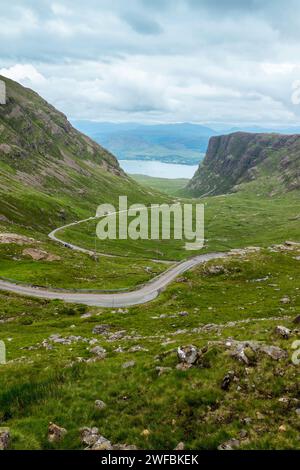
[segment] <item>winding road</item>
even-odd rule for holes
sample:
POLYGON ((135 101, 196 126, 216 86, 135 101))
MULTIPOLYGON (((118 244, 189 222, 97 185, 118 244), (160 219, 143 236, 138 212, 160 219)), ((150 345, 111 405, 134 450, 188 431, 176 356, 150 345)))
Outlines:
MULTIPOLYGON (((126 307, 146 303, 156 298, 163 289, 173 281, 176 277, 193 268, 210 260, 227 257, 229 255, 225 253, 210 253, 196 256, 187 260, 177 263, 160 275, 134 290, 120 293, 94 293, 65 291, 61 291, 53 289, 22 285, 0 280, 0 290, 12 292, 21 295, 47 299, 58 299, 70 303, 74 303, 85 304, 90 306, 107 307, 126 307)), ((66 228, 72 226, 98 218, 96 217, 90 217, 90 218, 75 222, 56 229, 49 234, 49 238, 71 249, 89 254, 94 254, 94 252, 60 240, 57 236, 57 232, 66 228)))

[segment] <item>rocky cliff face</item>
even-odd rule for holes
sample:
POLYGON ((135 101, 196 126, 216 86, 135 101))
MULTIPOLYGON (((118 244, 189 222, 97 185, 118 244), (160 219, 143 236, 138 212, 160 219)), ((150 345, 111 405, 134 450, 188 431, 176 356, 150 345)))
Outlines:
POLYGON ((211 137, 205 159, 199 166, 197 171, 187 187, 188 191, 196 197, 207 193, 214 194, 221 194, 236 190, 238 185, 260 178, 267 177, 277 178, 279 186, 290 190, 300 188, 300 135, 258 134, 239 132, 227 135, 211 137))

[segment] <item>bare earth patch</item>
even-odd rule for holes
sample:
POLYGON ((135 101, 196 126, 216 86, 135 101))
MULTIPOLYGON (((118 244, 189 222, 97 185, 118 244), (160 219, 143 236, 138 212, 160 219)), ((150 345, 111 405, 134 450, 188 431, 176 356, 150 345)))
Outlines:
POLYGON ((36 241, 32 238, 30 238, 22 235, 11 233, 0 233, 0 244, 9 244, 11 243, 20 245, 31 244, 36 241))
POLYGON ((30 256, 33 260, 41 261, 39 260, 52 261, 59 261, 61 258, 59 256, 49 253, 45 251, 33 248, 28 248, 24 250, 23 250, 22 254, 26 256, 30 256))

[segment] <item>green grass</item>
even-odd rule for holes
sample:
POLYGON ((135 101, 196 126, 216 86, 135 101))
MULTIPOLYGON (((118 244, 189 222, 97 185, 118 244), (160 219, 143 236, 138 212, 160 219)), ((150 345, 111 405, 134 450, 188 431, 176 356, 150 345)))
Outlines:
MULTIPOLYGON (((295 240, 300 240, 300 192, 287 193, 279 197, 261 197, 259 193, 243 191, 238 193, 223 196, 209 197, 198 201, 193 199, 193 203, 199 202, 205 204, 205 246, 200 252, 227 251, 232 248, 240 248, 252 245, 264 246, 290 239, 295 240)), ((164 260, 180 260, 198 253, 195 251, 185 251, 184 246, 185 240, 129 240, 97 240, 97 250, 113 254, 138 258, 156 258, 164 260)), ((95 245, 95 236, 97 221, 89 221, 89 222, 68 228, 58 233, 59 238, 87 248, 93 249, 95 245)), ((184 202, 190 203, 191 199, 184 202)))
POLYGON ((0 245, 0 277, 24 283, 57 288, 85 289, 115 289, 130 288, 146 282, 166 269, 166 265, 146 260, 130 260, 123 258, 104 257, 100 256, 95 259, 88 255, 72 251, 49 241, 42 243, 33 243, 31 247, 59 256, 61 259, 57 261, 32 260, 30 256, 23 254, 23 250, 29 247, 9 244, 0 245))
POLYGON ((291 321, 300 309, 299 280, 299 261, 295 260, 296 252, 272 253, 267 250, 260 254, 249 255, 245 258, 233 258, 213 263, 224 266, 223 273, 212 275, 206 266, 199 267, 174 283, 154 302, 120 312, 109 309, 92 308, 92 317, 84 319, 79 316, 88 308, 65 308, 61 302, 17 297, 10 294, 0 293, 1 311, 0 319, 9 321, 0 324, 0 336, 7 344, 8 364, 1 366, 0 411, 0 425, 10 427, 13 449, 81 448, 78 430, 84 426, 97 426, 102 434, 114 443, 123 442, 147 449, 172 449, 182 440, 188 449, 214 449, 229 438, 238 438, 241 430, 246 429, 248 436, 242 447, 254 449, 268 448, 277 449, 298 449, 299 419, 296 414, 293 399, 299 397, 298 368, 291 363, 291 344, 295 336, 289 340, 280 340, 273 332, 275 325, 282 324, 295 329, 291 321), (288 352, 288 358, 278 362, 264 356, 258 357, 256 365, 247 368, 228 355, 220 343, 230 337, 241 340, 254 339, 280 346, 288 352), (80 341, 71 345, 55 345, 53 350, 20 348, 33 346, 55 333, 59 333, 63 336, 78 335, 91 339, 97 337, 100 344, 107 349, 107 359, 94 363, 78 363, 76 357, 91 358, 87 343, 80 341), (163 354, 183 344, 193 344, 199 347, 208 346, 204 368, 193 368, 185 372, 176 370, 176 353, 163 354), (93 326, 103 323, 111 325, 111 331, 125 330, 130 337, 109 343, 105 337, 92 335, 93 326), (68 434, 60 444, 49 444, 47 440, 47 427, 50 420, 68 429, 68 434), (232 369, 238 378, 226 393, 220 386, 223 376, 232 369), (192 329, 211 322, 224 326, 218 331, 197 332, 192 329), (104 411, 97 411, 94 406, 95 399, 101 399, 108 405, 104 411), (130 353, 127 348, 139 344, 149 350, 144 352, 130 353), (159 377, 155 366, 172 367, 171 371, 159 377), (136 360, 136 366, 130 369, 123 369, 121 364, 132 359, 136 360), (227 322, 251 318, 251 323, 234 325, 227 322), (279 301, 285 295, 290 295, 291 302, 285 306, 279 301), (282 397, 289 397, 291 405, 285 405, 278 400, 282 397), (120 345, 127 351, 121 354, 114 351, 120 345), (144 428, 151 431, 147 439, 142 434, 144 428), (288 316, 280 321, 271 320, 275 316, 288 316), (189 316, 182 317, 177 314, 185 309, 189 316), (245 418, 252 418, 248 426, 241 421, 245 418), (280 432, 279 427, 284 424, 286 432, 280 432), (268 275, 268 280, 258 281, 268 275), (168 338, 172 343, 164 345, 168 338))
POLYGON ((178 192, 184 188, 187 184, 189 180, 185 178, 179 178, 173 179, 153 177, 149 176, 135 174, 131 177, 140 184, 149 188, 166 193, 171 196, 176 196, 178 192))

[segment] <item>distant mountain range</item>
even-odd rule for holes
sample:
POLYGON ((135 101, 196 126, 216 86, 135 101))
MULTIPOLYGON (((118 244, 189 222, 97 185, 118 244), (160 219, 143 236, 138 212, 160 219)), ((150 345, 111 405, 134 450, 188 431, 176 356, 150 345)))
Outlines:
POLYGON ((79 130, 90 136, 94 140, 99 143, 115 155, 121 160, 156 160, 169 163, 178 163, 190 165, 198 164, 200 160, 204 157, 210 137, 218 134, 213 129, 200 125, 187 123, 171 124, 162 124, 152 125, 128 123, 107 123, 84 121, 73 121, 73 125, 79 130))
POLYGON ((167 124, 161 124, 115 123, 88 121, 71 121, 77 129, 86 134, 114 154, 120 160, 155 160, 168 163, 177 163, 191 165, 198 164, 204 157, 210 137, 222 134, 227 134, 238 131, 254 133, 276 133, 293 134, 300 133, 300 127, 275 128, 269 127, 250 126, 246 127, 235 127, 231 125, 219 124, 214 128, 212 124, 204 125, 187 123, 167 124))

